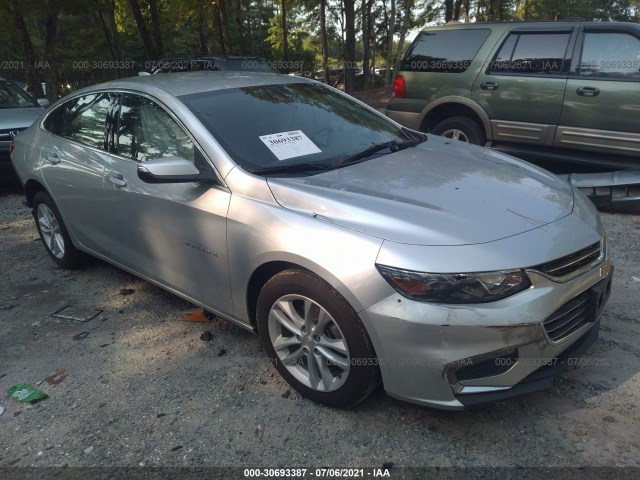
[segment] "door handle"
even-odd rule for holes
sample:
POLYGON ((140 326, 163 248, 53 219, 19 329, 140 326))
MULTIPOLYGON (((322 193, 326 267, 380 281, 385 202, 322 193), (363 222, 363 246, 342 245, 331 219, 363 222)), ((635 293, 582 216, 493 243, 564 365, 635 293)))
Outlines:
POLYGON ((118 174, 111 174, 107 177, 108 181, 114 185, 119 188, 124 187, 127 185, 127 181, 124 179, 122 175, 118 174))
POLYGON ((579 87, 576 92, 578 95, 588 97, 593 97, 597 96, 600 92, 601 91, 597 88, 593 87, 579 87))
POLYGON ((490 91, 497 90, 499 86, 499 84, 495 82, 483 82, 482 84, 481 82, 480 88, 483 90, 488 90, 490 91))
POLYGON ((59 164, 61 160, 56 153, 50 153, 46 155, 46 160, 51 164, 56 165, 54 164, 59 164))

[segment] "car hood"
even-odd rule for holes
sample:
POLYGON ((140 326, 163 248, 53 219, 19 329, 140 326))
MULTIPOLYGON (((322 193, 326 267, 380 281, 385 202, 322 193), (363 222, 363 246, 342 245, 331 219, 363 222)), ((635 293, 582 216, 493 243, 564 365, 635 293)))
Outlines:
POLYGON ((269 178, 268 183, 277 202, 285 208, 312 215, 330 222, 390 241, 420 245, 458 245, 490 242, 538 228, 569 215, 573 208, 573 192, 569 185, 548 172, 516 159, 490 150, 440 138, 430 137, 429 141, 415 147, 347 167, 315 175, 302 177, 269 178))
POLYGON ((32 125, 35 120, 44 112, 44 109, 36 107, 31 108, 22 108, 0 109, 0 130, 24 129, 32 125))

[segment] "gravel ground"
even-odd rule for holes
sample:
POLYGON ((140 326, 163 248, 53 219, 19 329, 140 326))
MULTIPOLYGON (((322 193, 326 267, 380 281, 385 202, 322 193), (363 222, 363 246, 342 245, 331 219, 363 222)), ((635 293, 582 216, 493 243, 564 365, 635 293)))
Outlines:
MULTIPOLYGON (((583 358, 585 363, 562 373, 549 390, 516 399, 454 413, 422 408, 391 399, 381 389, 353 411, 334 410, 312 403, 291 390, 268 363, 256 336, 217 319, 202 323, 184 322, 184 316, 196 307, 99 260, 78 271, 68 272, 55 267, 40 243, 33 219, 17 188, 0 190, 0 257, 3 278, 0 288, 0 404, 6 408, 0 419, 0 479, 25 472, 15 467, 63 466, 76 467, 293 467, 389 467, 392 476, 410 475, 404 467, 521 467, 500 477, 525 478, 529 467, 640 467, 640 245, 640 215, 603 214, 616 271, 612 296, 603 313, 601 336, 583 358), (19 404, 6 395, 7 388, 20 382, 38 386, 50 397, 34 405, 19 404), (86 323, 50 317, 52 313, 67 305, 102 312, 86 323)), ((638 477, 640 470, 625 468, 616 472, 638 477)), ((597 476, 604 475, 601 470, 576 470, 580 478, 590 471, 597 476)), ((33 478, 48 478, 35 470, 33 478)))

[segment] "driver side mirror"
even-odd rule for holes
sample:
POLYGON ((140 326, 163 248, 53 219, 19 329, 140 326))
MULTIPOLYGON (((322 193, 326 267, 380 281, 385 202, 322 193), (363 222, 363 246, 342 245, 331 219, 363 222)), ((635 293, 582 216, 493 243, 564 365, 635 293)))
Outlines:
POLYGON ((201 180, 210 180, 206 174, 203 175, 193 163, 183 158, 172 156, 163 158, 153 159, 143 163, 137 167, 137 173, 139 178, 147 183, 184 183, 193 182, 201 180))

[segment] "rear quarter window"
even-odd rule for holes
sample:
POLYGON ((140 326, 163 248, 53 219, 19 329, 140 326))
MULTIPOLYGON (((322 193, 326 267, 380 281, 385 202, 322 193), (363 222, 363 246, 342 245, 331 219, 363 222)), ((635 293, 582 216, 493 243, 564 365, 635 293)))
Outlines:
POLYGON ((466 29, 464 30, 439 30, 422 32, 416 39, 410 48, 403 63, 402 70, 409 71, 455 73, 461 73, 466 71, 491 32, 489 29, 466 29))

